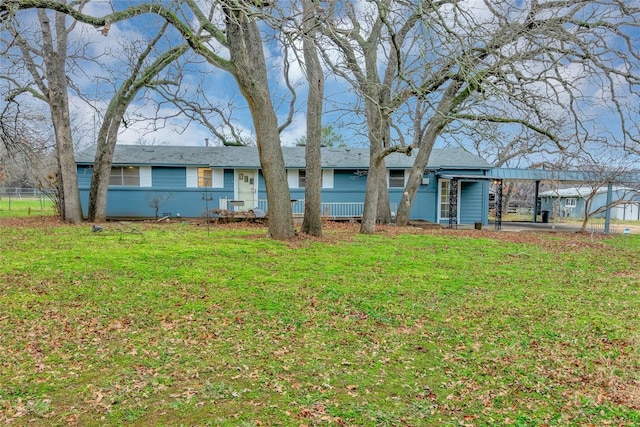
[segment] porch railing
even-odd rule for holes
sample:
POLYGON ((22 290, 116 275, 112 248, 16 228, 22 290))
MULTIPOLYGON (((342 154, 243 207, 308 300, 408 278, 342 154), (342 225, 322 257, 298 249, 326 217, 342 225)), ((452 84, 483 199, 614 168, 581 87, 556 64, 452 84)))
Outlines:
POLYGON ((323 217, 332 218, 346 218, 361 217, 363 212, 364 203, 360 202, 328 202, 321 204, 321 209, 323 217))
MULTIPOLYGON (((360 218, 363 212, 364 204, 363 202, 325 202, 321 204, 322 216, 328 218, 360 218)), ((304 215, 304 200, 292 200, 292 213, 295 215, 304 215)), ((258 208, 268 212, 267 200, 258 200, 258 208)), ((397 203, 390 203, 392 217, 395 217, 397 209, 397 203)))
MULTIPOLYGON (((362 216, 364 206, 364 202, 326 202, 321 204, 321 209, 323 217, 330 218, 358 218, 362 216)), ((304 215, 304 199, 300 200, 291 200, 292 213, 295 215, 304 215)), ((225 198, 219 198, 219 208, 226 210, 240 210, 237 206, 233 206, 232 200, 225 198)), ((257 208, 266 212, 268 211, 267 199, 260 199, 257 204, 257 208)), ((397 203, 390 203, 392 217, 396 217, 397 203)), ((241 210, 249 210, 246 204, 241 210)))

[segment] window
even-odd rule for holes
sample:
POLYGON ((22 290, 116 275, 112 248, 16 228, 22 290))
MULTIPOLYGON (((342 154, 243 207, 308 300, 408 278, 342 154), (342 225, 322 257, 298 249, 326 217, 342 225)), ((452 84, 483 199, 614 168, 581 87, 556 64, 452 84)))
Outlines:
POLYGON ((304 188, 306 183, 306 170, 302 169, 299 169, 298 172, 298 187, 300 188, 304 188))
POLYGON ((449 218, 450 192, 450 180, 441 180, 440 183, 440 218, 449 218))
POLYGON ((577 199, 575 198, 567 198, 565 202, 565 207, 569 207, 573 208, 576 207, 577 203, 577 199))
POLYGON ((405 182, 405 171, 403 170, 389 170, 389 188, 404 188, 405 182))
MULTIPOLYGON (((287 176, 289 188, 293 189, 298 188, 306 188, 306 170, 302 169, 287 169, 287 176)), ((323 169, 321 176, 321 188, 334 188, 334 182, 333 169, 323 169)))
POLYGON ((212 170, 209 168, 198 168, 197 170, 198 182, 198 187, 201 188, 208 188, 212 187, 212 170))
POLYGON ((111 170, 109 180, 109 185, 118 186, 140 186, 140 171, 138 167, 128 166, 130 167, 112 167, 111 170))

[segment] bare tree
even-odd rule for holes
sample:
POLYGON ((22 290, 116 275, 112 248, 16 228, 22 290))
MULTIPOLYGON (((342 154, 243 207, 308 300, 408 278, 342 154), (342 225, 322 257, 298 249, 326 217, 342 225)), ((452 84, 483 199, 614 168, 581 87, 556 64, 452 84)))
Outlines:
POLYGON ((145 48, 140 52, 135 53, 131 59, 133 63, 129 75, 121 84, 109 102, 98 135, 96 143, 96 151, 89 193, 88 212, 88 220, 93 221, 104 221, 106 217, 106 206, 109 177, 119 130, 124 121, 124 116, 128 107, 140 90, 155 85, 154 80, 162 70, 186 52, 189 48, 188 44, 184 43, 160 53, 151 63, 147 65, 147 60, 165 34, 168 24, 165 22, 155 36, 145 43, 145 48))
POLYGON ((322 236, 322 219, 321 196, 322 175, 321 160, 322 130, 322 119, 324 84, 324 77, 319 58, 316 42, 316 35, 319 23, 315 10, 318 5, 316 0, 303 0, 303 13, 302 17, 304 62, 308 84, 307 113, 307 133, 305 149, 306 178, 305 187, 305 211, 301 232, 315 236, 322 236))
POLYGON ((236 81, 250 109, 256 133, 257 143, 267 194, 269 213, 269 235, 276 239, 287 239, 295 236, 286 172, 280 142, 280 130, 270 92, 266 62, 258 22, 267 13, 262 10, 269 6, 258 2, 254 4, 225 1, 211 3, 208 11, 204 12, 194 0, 186 0, 180 4, 181 10, 177 14, 160 3, 137 4, 102 17, 88 16, 68 5, 49 0, 10 0, 0 5, 0 14, 4 14, 5 20, 18 9, 31 8, 52 9, 69 15, 79 21, 100 27, 107 31, 110 26, 120 21, 144 14, 156 14, 166 20, 180 33, 193 50, 211 64, 231 74, 236 81), (219 53, 223 48, 228 56, 219 53), (195 22, 198 28, 191 28, 195 22))
MULTIPOLYGON (((228 146, 255 146, 255 140, 234 118, 234 113, 237 109, 232 100, 214 100, 205 88, 205 75, 201 78, 199 83, 192 87, 192 85, 183 85, 184 71, 178 70, 172 81, 158 86, 154 90, 160 95, 161 99, 157 106, 157 111, 162 110, 167 103, 177 108, 178 114, 188 118, 189 122, 177 131, 181 134, 191 122, 195 122, 205 127, 213 137, 211 141, 205 140, 205 144, 228 146)), ((195 73, 191 73, 190 80, 194 80, 195 73)))
POLYGON ((578 170, 583 171, 585 179, 576 186, 577 195, 584 203, 582 214, 582 222, 580 231, 586 231, 589 221, 593 218, 603 214, 610 218, 611 211, 617 207, 631 202, 640 203, 637 196, 640 191, 640 175, 634 166, 638 164, 638 158, 633 152, 620 156, 612 155, 611 149, 595 149, 589 152, 580 151, 573 156, 571 160, 578 170), (602 198, 606 195, 604 202, 602 198))
POLYGON ((54 153, 54 147, 49 142, 51 138, 51 132, 47 128, 48 118, 46 113, 42 114, 36 107, 24 113, 19 111, 20 103, 8 103, 0 114, 0 186, 7 187, 19 187, 34 188, 39 187, 41 182, 45 182, 48 175, 55 174, 56 164, 54 153))
MULTIPOLYGON (((562 151, 569 145, 581 145, 591 134, 601 132, 593 118, 594 111, 600 110, 617 129, 627 150, 637 146, 637 114, 630 106, 637 102, 638 73, 637 30, 640 9, 614 0, 596 3, 590 1, 528 2, 516 4, 508 1, 488 2, 473 6, 467 2, 443 3, 422 14, 425 51, 424 66, 429 72, 429 79, 421 79, 417 96, 426 99, 431 108, 420 150, 417 155, 397 216, 397 223, 405 225, 432 147, 438 137, 452 129, 489 122, 516 129, 528 129, 547 140, 551 151, 562 151)), ((522 154, 532 147, 530 143, 514 151, 511 146, 508 151, 522 154)))
POLYGON ((376 222, 390 223, 391 216, 386 178, 385 157, 393 152, 400 151, 410 153, 411 148, 391 142, 392 114, 407 94, 401 91, 396 95, 392 95, 392 87, 400 72, 403 59, 401 49, 408 34, 419 20, 419 15, 412 6, 390 0, 381 0, 368 3, 364 13, 359 13, 358 6, 351 2, 328 1, 323 33, 327 41, 334 49, 322 48, 323 58, 333 72, 349 82, 361 98, 364 106, 370 150, 367 183, 361 228, 361 233, 370 234, 374 232, 376 222), (381 76, 379 70, 383 61, 386 65, 381 76), (383 60, 379 57, 382 51, 387 55, 383 60))
POLYGON ((148 206, 154 210, 155 219, 157 220, 159 217, 159 211, 162 205, 173 198, 173 193, 150 193, 145 196, 145 200, 148 206))
MULTIPOLYGON (((514 127, 490 121, 478 121, 472 126, 465 122, 454 122, 449 125, 443 136, 446 146, 458 146, 473 153, 495 167, 523 168, 528 167, 533 168, 540 167, 544 158, 559 159, 566 156, 566 152, 559 149, 557 145, 549 143, 548 138, 528 128, 518 126, 514 127)), ((508 207, 513 203, 528 204, 527 200, 533 200, 534 185, 525 182, 511 181, 503 181, 503 212, 507 212, 508 207)), ((553 132, 560 135, 560 128, 553 132)))
POLYGON ((226 21, 226 41, 230 55, 230 62, 225 65, 232 73, 249 105, 256 131, 258 149, 266 187, 269 211, 269 234, 276 239, 288 239, 295 235, 292 212, 284 159, 281 148, 279 127, 270 93, 262 42, 256 20, 250 15, 248 10, 234 8, 232 4, 223 4, 226 21))
MULTIPOLYGON (((5 55, 10 55, 10 50, 14 45, 19 51, 19 63, 14 62, 12 67, 25 67, 33 82, 22 82, 6 74, 4 78, 12 83, 8 93, 3 94, 8 102, 18 102, 18 98, 27 93, 48 104, 55 137, 58 168, 56 181, 59 188, 61 215, 64 220, 71 223, 78 223, 83 220, 78 187, 69 105, 68 90, 69 79, 67 73, 68 43, 69 34, 75 28, 75 22, 67 26, 65 14, 56 12, 52 13, 39 8, 36 13, 38 29, 25 28, 19 20, 3 21, 6 37, 1 40, 5 46, 5 55), (32 36, 30 41, 25 36, 29 32, 32 36)), ((82 1, 78 7, 84 6, 82 1)))

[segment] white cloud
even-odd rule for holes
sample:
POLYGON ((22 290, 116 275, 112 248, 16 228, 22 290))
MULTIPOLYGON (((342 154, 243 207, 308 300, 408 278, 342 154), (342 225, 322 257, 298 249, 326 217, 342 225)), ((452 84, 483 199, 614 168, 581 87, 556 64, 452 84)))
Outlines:
POLYGON ((294 146, 297 139, 304 136, 306 137, 306 114, 302 113, 299 113, 294 115, 291 125, 286 128, 281 134, 281 141, 283 146, 294 146))

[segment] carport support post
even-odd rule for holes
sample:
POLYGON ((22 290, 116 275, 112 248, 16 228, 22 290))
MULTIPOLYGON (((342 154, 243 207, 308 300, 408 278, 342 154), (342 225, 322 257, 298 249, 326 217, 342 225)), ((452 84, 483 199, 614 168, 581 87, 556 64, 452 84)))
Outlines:
POLYGON ((612 184, 613 183, 609 182, 607 188, 606 206, 605 217, 604 233, 609 235, 610 229, 611 212, 610 212, 612 200, 612 184))
POLYGON ((500 232, 502 223, 502 215, 503 193, 503 179, 493 181, 496 186, 495 209, 496 209, 495 214, 495 230, 500 232))
POLYGON ((449 191, 449 228, 457 227, 458 223, 458 179, 454 177, 450 180, 449 191))
POLYGON ((531 222, 535 223, 537 222, 538 208, 538 202, 539 192, 540 180, 536 180, 535 183, 535 189, 533 205, 534 206, 533 211, 533 221, 531 222))

